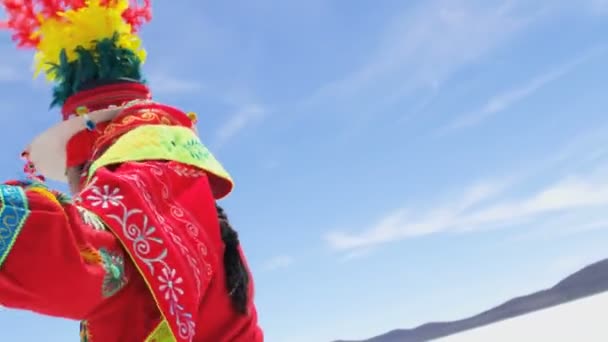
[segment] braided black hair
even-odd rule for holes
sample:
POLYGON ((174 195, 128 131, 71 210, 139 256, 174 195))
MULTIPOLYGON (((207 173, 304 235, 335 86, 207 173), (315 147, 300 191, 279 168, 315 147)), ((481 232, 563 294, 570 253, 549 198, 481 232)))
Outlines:
POLYGON ((222 239, 225 245, 225 249, 223 259, 226 277, 226 288, 230 297, 235 310, 242 314, 248 314, 249 288, 249 284, 250 280, 248 271, 242 259, 239 247, 240 244, 237 232, 233 229, 222 207, 216 204, 216 208, 221 232, 222 239))

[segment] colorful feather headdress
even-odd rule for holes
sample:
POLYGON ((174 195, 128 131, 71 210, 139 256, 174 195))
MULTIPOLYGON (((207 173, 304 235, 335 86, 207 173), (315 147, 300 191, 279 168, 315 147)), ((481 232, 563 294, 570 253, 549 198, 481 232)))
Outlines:
POLYGON ((8 29, 13 32, 13 39, 20 48, 27 48, 36 50, 34 61, 36 75, 44 71, 48 80, 55 83, 52 106, 63 105, 66 99, 84 89, 93 82, 102 83, 111 83, 118 80, 127 79, 137 82, 144 82, 140 67, 147 57, 137 33, 140 27, 151 19, 151 9, 150 0, 144 0, 141 5, 135 0, 0 0, 8 16, 7 20, 0 23, 0 28, 8 29))
POLYGON ((35 74, 43 73, 54 85, 52 106, 61 106, 63 121, 48 129, 33 140, 23 155, 27 162, 25 170, 31 175, 40 172, 49 179, 66 181, 65 168, 76 166, 91 170, 120 146, 125 147, 111 160, 137 160, 149 158, 187 162, 207 171, 215 198, 222 198, 231 191, 233 184, 230 177, 199 140, 196 131, 196 115, 151 100, 152 96, 142 77, 141 67, 147 57, 137 33, 140 27, 151 19, 151 0, 0 0, 8 18, 0 24, 0 29, 11 30, 18 47, 35 50, 35 74), (142 146, 159 146, 141 141, 131 141, 134 135, 126 134, 146 125, 164 127, 164 132, 174 132, 167 126, 179 126, 176 131, 185 136, 183 144, 175 148, 176 141, 171 141, 167 150, 150 150, 144 158, 142 146))
POLYGON ((26 160, 25 172, 31 176, 37 173, 36 168, 55 162, 55 173, 48 171, 50 178, 56 178, 62 175, 62 168, 82 163, 90 155, 94 132, 78 133, 83 125, 93 131, 96 123, 111 119, 116 112, 110 114, 97 112, 87 116, 88 111, 96 111, 140 99, 147 99, 151 97, 149 90, 144 84, 141 69, 147 55, 137 34, 142 25, 151 20, 151 0, 144 0, 141 5, 138 0, 0 0, 7 19, 0 21, 0 28, 12 32, 12 38, 19 48, 35 50, 34 65, 35 77, 44 72, 48 81, 54 83, 51 107, 60 105, 63 116, 63 123, 48 130, 31 143, 53 149, 53 154, 46 148, 35 148, 31 146, 22 154, 26 160), (64 166, 60 161, 68 158, 64 166))

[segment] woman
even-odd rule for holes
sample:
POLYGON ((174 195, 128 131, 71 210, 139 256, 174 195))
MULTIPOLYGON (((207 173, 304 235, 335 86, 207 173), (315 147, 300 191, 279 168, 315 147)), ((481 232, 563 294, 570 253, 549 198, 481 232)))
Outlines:
POLYGON ((3 306, 81 321, 81 341, 98 342, 264 341, 253 300, 253 282, 236 234, 223 211, 215 202, 231 192, 233 184, 229 175, 202 144, 196 133, 196 115, 151 100, 150 90, 143 84, 140 68, 145 56, 135 33, 139 26, 150 18, 149 2, 140 7, 126 0, 21 1, 1 0, 10 20, 3 26, 11 29, 19 45, 36 49, 39 66, 55 83, 53 104, 61 106, 63 121, 35 139, 24 154, 30 179, 0 184, 0 302, 3 306), (74 199, 46 187, 37 171, 50 179, 68 181, 74 199))

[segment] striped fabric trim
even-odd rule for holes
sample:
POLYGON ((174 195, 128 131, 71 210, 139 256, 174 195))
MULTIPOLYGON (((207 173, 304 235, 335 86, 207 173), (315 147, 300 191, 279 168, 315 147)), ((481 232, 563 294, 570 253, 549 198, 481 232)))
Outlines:
POLYGON ((2 266, 14 244, 22 228, 30 213, 27 198, 23 189, 17 186, 4 185, 0 185, 0 267, 2 266))

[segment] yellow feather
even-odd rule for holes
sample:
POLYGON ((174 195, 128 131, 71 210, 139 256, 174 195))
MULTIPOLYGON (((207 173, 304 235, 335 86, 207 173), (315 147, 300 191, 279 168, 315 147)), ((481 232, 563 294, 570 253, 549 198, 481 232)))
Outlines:
MULTIPOLYGON (((76 60, 75 50, 79 46, 89 50, 94 48, 94 42, 106 38, 111 38, 117 33, 119 37, 118 46, 135 52, 143 63, 146 57, 146 53, 141 47, 141 40, 137 35, 133 34, 131 25, 124 21, 122 14, 129 6, 129 0, 119 0, 113 1, 107 6, 101 6, 101 0, 86 0, 86 6, 75 10, 71 9, 64 12, 58 13, 58 17, 50 18, 40 18, 40 29, 32 35, 41 37, 34 60, 36 76, 43 71, 47 71, 55 64, 59 64, 61 51, 65 49, 69 62, 76 60)), ((47 77, 51 82, 54 76, 47 73, 47 77)))

